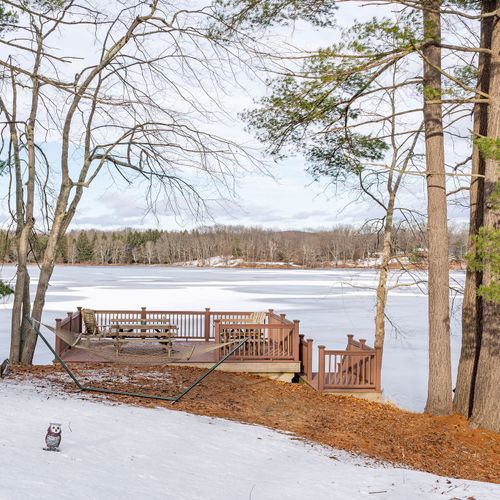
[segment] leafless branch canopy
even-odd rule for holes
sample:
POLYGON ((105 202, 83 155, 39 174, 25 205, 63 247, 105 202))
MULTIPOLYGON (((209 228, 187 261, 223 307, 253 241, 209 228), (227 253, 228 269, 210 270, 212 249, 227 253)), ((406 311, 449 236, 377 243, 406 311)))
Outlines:
MULTIPOLYGON (((239 45, 223 43, 211 33, 211 12, 208 7, 190 8, 175 7, 171 2, 156 0, 149 3, 125 1, 104 3, 90 0, 78 1, 5 2, 17 17, 17 23, 0 37, 0 119, 2 127, 2 156, 11 167, 11 175, 21 174, 22 203, 26 206, 30 186, 38 186, 37 199, 41 200, 46 224, 51 226, 59 215, 61 230, 68 226, 85 189, 92 185, 103 171, 130 184, 139 180, 146 181, 148 208, 189 209, 198 214, 203 208, 205 198, 232 192, 235 172, 240 168, 259 167, 258 162, 216 123, 229 118, 223 107, 225 91, 229 92, 237 72, 249 71, 250 65, 239 45)), ((25 216, 39 214, 37 207, 30 215, 23 207, 25 216)))

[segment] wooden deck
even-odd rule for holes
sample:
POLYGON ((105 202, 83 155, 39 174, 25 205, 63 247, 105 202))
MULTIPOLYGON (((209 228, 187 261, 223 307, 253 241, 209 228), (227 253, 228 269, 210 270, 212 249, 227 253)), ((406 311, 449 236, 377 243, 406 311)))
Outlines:
MULTIPOLYGON (((109 348, 113 353, 113 342, 131 336, 135 342, 125 341, 119 352, 127 351, 132 356, 136 350, 142 354, 161 354, 166 335, 172 343, 173 356, 169 355, 161 361, 163 365, 176 364, 205 368, 212 366, 230 352, 235 342, 243 338, 248 341, 216 369, 227 371, 254 373, 290 382, 297 374, 316 391, 362 396, 379 397, 381 393, 381 350, 367 346, 364 339, 354 340, 353 335, 349 335, 345 350, 332 350, 318 346, 318 370, 313 372, 313 339, 307 339, 299 332, 299 320, 289 321, 284 314, 277 314, 271 309, 265 312, 233 311, 213 311, 207 308, 203 311, 151 311, 143 307, 139 310, 92 310, 95 317, 94 324, 90 330, 83 324, 81 310, 68 313, 65 319, 56 321, 56 328, 90 337, 97 331, 110 336, 109 348), (176 356, 175 352, 186 352, 193 349, 189 356, 176 356), (219 346, 214 349, 204 349, 219 346)), ((111 358, 101 359, 91 350, 72 348, 60 338, 56 336, 56 351, 65 362, 109 362, 111 358)))
MULTIPOLYGON (((246 337, 249 341, 217 368, 220 370, 261 374, 277 379, 291 381, 295 374, 300 372, 299 347, 299 321, 288 321, 284 314, 276 315, 272 309, 258 314, 253 312, 213 311, 207 308, 203 311, 150 311, 145 308, 136 311, 114 310, 95 310, 96 323, 98 331, 107 331, 109 336, 122 338, 127 337, 128 332, 122 330, 135 330, 131 334, 136 342, 124 343, 120 350, 126 360, 128 354, 132 357, 135 352, 153 356, 162 354, 161 340, 155 341, 157 324, 175 325, 172 331, 172 347, 174 355, 171 360, 163 359, 162 365, 177 364, 205 368, 212 366, 231 350, 235 342, 246 337), (190 355, 177 357, 176 352, 188 353, 190 355), (117 323, 122 331, 115 332, 117 323), (148 337, 142 343, 140 337, 148 337), (261 323, 253 323, 257 319, 261 323), (149 329, 146 325, 153 325, 149 329), (155 331, 146 333, 150 329, 155 331)), ((65 362, 110 362, 110 358, 99 357, 92 349, 71 348, 58 337, 56 341, 56 351, 65 362)), ((57 328, 74 333, 81 333, 90 337, 82 320, 81 307, 75 312, 69 313, 65 320, 57 320, 57 328)), ((114 342, 110 340, 110 353, 114 342)))

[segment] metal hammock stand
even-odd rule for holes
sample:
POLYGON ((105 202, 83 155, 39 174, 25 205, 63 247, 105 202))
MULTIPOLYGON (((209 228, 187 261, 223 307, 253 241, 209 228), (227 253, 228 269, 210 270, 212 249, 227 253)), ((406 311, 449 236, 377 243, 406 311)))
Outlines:
MULTIPOLYGON (((71 378, 79 390, 83 392, 93 392, 151 399, 163 401, 168 401, 174 404, 182 398, 198 385, 219 366, 223 363, 248 341, 245 337, 233 348, 217 362, 206 371, 188 387, 176 396, 160 396, 122 391, 90 386, 85 386, 81 384, 75 375, 58 354, 41 332, 39 327, 35 327, 32 321, 36 321, 25 316, 25 318, 37 336, 41 338, 44 343, 52 353, 61 366, 71 378)), ((37 323, 42 324, 37 321, 37 323)))

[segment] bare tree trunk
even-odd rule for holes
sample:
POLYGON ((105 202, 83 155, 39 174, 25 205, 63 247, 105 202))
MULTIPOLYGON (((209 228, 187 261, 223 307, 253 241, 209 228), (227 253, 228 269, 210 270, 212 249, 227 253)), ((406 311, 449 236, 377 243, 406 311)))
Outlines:
MULTIPOLYGON (((26 322, 25 317, 30 314, 30 293, 29 289, 30 281, 27 265, 29 250, 29 239, 34 226, 35 181, 36 175, 35 127, 38 108, 40 83, 38 73, 41 64, 42 50, 42 41, 41 34, 37 31, 37 48, 31 81, 32 85, 30 114, 26 123, 26 140, 28 175, 26 186, 26 203, 23 207, 23 185, 22 170, 16 163, 16 186, 17 252, 18 266, 11 326, 11 343, 10 358, 12 362, 22 361, 22 353, 24 346, 26 322)), ((14 119, 17 105, 15 80, 13 76, 12 82, 14 119)), ((14 132, 14 144, 18 141, 15 122, 11 128, 11 138, 14 132)))
MULTIPOLYGON (((484 298, 483 303, 483 316, 481 346, 478 363, 475 383, 473 407, 471 420, 473 426, 487 428, 500 433, 500 303, 484 298)), ((492 47, 487 138, 492 140, 500 138, 500 19, 497 15, 493 21, 491 49, 492 47)), ((487 231, 500 231, 500 211, 498 206, 499 202, 492 197, 500 182, 500 172, 498 161, 494 156, 485 158, 484 203, 484 226, 487 231)), ((494 279, 491 268, 491 264, 487 260, 483 272, 483 286, 490 286, 494 279)), ((496 9, 500 9, 500 0, 496 0, 496 9)))
POLYGON ((11 341, 9 358, 12 363, 16 363, 20 361, 22 346, 21 326, 23 314, 23 304, 29 303, 29 276, 27 265, 29 238, 33 225, 33 219, 25 220, 25 211, 23 195, 23 177, 20 152, 21 147, 19 141, 17 111, 17 86, 14 73, 11 77, 12 93, 12 110, 9 114, 6 103, 0 95, 0 107, 8 121, 11 145, 11 150, 9 154, 9 160, 14 162, 15 195, 16 205, 16 244, 17 262, 16 283, 14 295, 11 324, 11 341))
POLYGON ((392 243, 393 221, 395 201, 395 193, 391 191, 387 207, 384 232, 382 258, 376 296, 375 336, 375 347, 383 349, 385 336, 385 310, 387 302, 388 291, 387 284, 389 272, 389 265, 392 253, 392 243))
POLYGON ((441 99, 441 51, 439 45, 441 39, 440 12, 440 0, 427 0, 423 3, 424 37, 427 44, 423 50, 424 60, 423 78, 424 82, 424 108, 427 180, 428 214, 428 265, 429 363, 428 395, 425 411, 432 414, 441 415, 451 414, 452 408, 452 392, 449 313, 449 273, 447 212, 444 147, 441 99))
MULTIPOLYGON (((65 184, 63 182, 55 210, 53 223, 48 239, 41 266, 31 317, 37 322, 41 321, 42 314, 45 303, 45 297, 53 271, 57 254, 58 245, 61 237, 64 233, 72 219, 75 210, 71 208, 67 208, 71 189, 69 183, 65 184)), ((31 364, 33 359, 37 341, 37 336, 26 324, 26 328, 23 332, 24 339, 21 357, 21 364, 31 364)))
MULTIPOLYGON (((54 267, 54 261, 51 263, 44 260, 41 269, 31 316, 36 322, 40 322, 45 302, 45 296, 54 267)), ((23 332, 24 339, 21 357, 21 364, 30 364, 32 363, 37 341, 37 336, 33 334, 27 323, 23 332)))
MULTIPOLYGON (((482 281, 482 272, 467 268, 462 310, 462 344, 453 407, 454 411, 468 418, 472 412, 472 405, 474 398, 474 388, 481 343, 482 325, 482 299, 476 292, 482 281)), ((483 223, 484 182, 482 177, 485 171, 485 163, 477 145, 474 143, 472 157, 472 176, 470 190, 470 209, 469 242, 468 249, 471 253, 475 253, 475 242, 473 238, 483 223)), ((474 110, 474 124, 473 128, 475 137, 486 136, 488 132, 488 103, 477 103, 474 110)), ((484 93, 489 94, 490 69, 491 59, 490 54, 480 53, 478 68, 479 72, 478 89, 484 93)), ((481 19, 481 48, 491 48, 493 20, 492 16, 481 19)), ((496 0, 484 0, 482 4, 482 13, 494 11, 496 0)))
POLYGON ((25 225, 17 239, 17 264, 16 283, 14 291, 14 298, 12 312, 11 332, 10 361, 17 364, 21 359, 22 345, 22 330, 21 326, 24 311, 23 310, 27 291, 29 303, 29 276, 27 268, 28 244, 28 237, 32 228, 32 224, 25 225))

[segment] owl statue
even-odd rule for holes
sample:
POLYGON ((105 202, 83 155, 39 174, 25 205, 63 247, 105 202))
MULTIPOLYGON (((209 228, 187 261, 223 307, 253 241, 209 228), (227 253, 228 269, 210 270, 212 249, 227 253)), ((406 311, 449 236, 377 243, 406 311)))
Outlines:
POLYGON ((9 359, 5 359, 2 363, 0 367, 0 378, 6 378, 9 374, 10 368, 9 364, 10 365, 9 359))
POLYGON ((55 423, 50 423, 47 432, 45 439, 46 444, 47 448, 43 448, 48 451, 59 451, 58 448, 60 444, 61 440, 61 424, 55 423))

